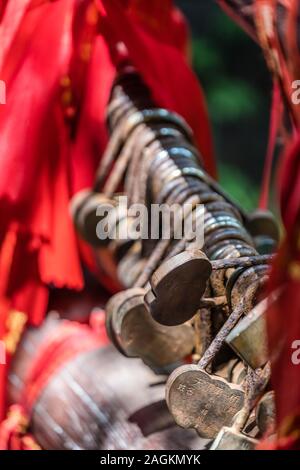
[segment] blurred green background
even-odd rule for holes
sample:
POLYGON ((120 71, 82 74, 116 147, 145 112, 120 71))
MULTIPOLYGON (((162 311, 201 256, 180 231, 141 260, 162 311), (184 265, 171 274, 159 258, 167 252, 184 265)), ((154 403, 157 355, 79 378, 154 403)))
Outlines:
POLYGON ((213 0, 177 0, 177 4, 185 14, 190 24, 193 41, 193 65, 203 87, 207 100, 213 131, 221 184, 248 209, 256 208, 268 138, 269 117, 272 86, 270 76, 265 64, 261 50, 220 8, 213 0))

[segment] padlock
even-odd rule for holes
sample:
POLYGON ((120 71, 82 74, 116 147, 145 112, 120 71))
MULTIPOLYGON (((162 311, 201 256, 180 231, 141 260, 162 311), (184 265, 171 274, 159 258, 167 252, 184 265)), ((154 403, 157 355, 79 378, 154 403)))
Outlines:
POLYGON ((202 251, 198 250, 192 250, 183 252, 162 263, 150 278, 151 289, 145 297, 145 302, 152 316, 155 320, 163 325, 173 326, 181 324, 190 319, 194 316, 199 308, 201 299, 206 287, 211 271, 211 263, 202 251))
POLYGON ((251 234, 251 235, 255 237, 260 235, 264 235, 268 236, 278 243, 280 234, 278 222, 276 220, 273 214, 267 210, 257 209, 248 215, 245 222, 247 228, 251 234))
POLYGON ((258 404, 256 408, 256 422, 261 435, 271 434, 275 432, 276 419, 275 396, 273 391, 269 391, 262 397, 258 404))
MULTIPOLYGON (((209 374, 206 370, 223 346, 225 339, 242 315, 244 311, 244 301, 241 300, 240 303, 228 318, 217 334, 197 365, 192 365, 182 366, 175 370, 170 376, 167 382, 166 391, 166 400, 171 413, 179 426, 186 428, 194 428, 201 437, 210 438, 214 438, 222 427, 232 425, 233 419, 237 413, 243 409, 245 400, 245 394, 243 388, 239 385, 228 382, 224 378, 209 374)), ((245 302, 248 303, 255 295, 255 289, 248 287, 245 293, 245 302)))
POLYGON ((167 404, 177 424, 184 428, 194 428, 201 437, 210 439, 214 438, 222 427, 231 425, 234 417, 243 407, 244 403, 244 392, 241 386, 234 384, 228 382, 224 379, 215 375, 211 375, 196 365, 185 365, 175 370, 168 379, 166 391, 166 398, 167 404))
POLYGON ((242 361, 236 358, 230 360, 226 363, 218 367, 215 373, 217 375, 232 383, 236 384, 241 385, 244 380, 246 376, 246 370, 245 366, 242 361))
POLYGON ((256 371, 252 371, 249 367, 245 381, 245 400, 243 408, 235 415, 232 425, 230 427, 224 426, 220 431, 210 448, 210 450, 254 450, 258 443, 258 440, 253 437, 257 435, 257 428, 252 429, 252 436, 249 436, 243 431, 248 423, 251 427, 253 424, 253 407, 257 399, 261 394, 268 382, 270 375, 270 369, 268 365, 264 370, 256 371))
POLYGON ((117 203, 115 199, 108 198, 103 194, 97 193, 87 190, 83 190, 75 195, 72 199, 70 205, 70 210, 77 230, 81 237, 90 244, 95 247, 106 246, 110 243, 109 237, 103 240, 98 237, 97 230, 97 224, 102 220, 107 217, 107 215, 117 207, 117 203), (102 215, 96 215, 100 207, 103 207, 102 215))
POLYGON ((247 214, 247 217, 245 221, 247 230, 248 229, 254 240, 255 246, 257 250, 260 254, 266 254, 273 253, 276 249, 279 241, 280 235, 279 226, 274 216, 270 211, 258 209, 251 213, 252 214, 247 214))
POLYGON ((240 358, 254 370, 263 366, 267 363, 268 359, 267 334, 266 329, 266 312, 270 302, 274 301, 277 296, 273 294, 256 305, 232 330, 227 337, 225 341, 236 353, 240 358))
POLYGON ((258 440, 248 436, 241 432, 237 431, 232 427, 223 427, 219 432, 212 445, 211 444, 210 450, 254 450, 259 442, 258 440))
POLYGON ((233 368, 231 373, 230 382, 235 383, 239 385, 241 385, 245 379, 247 370, 246 369, 245 365, 242 361, 238 361, 236 365, 233 368))
POLYGON ((117 263, 118 262, 123 259, 123 258, 132 247, 134 243, 134 241, 131 236, 131 228, 135 222, 135 218, 129 217, 127 213, 122 215, 116 210, 112 224, 112 229, 108 237, 109 239, 108 248, 114 256, 117 263))
POLYGON ((265 290, 266 284, 269 278, 269 265, 263 262, 261 263, 250 267, 244 268, 241 271, 238 269, 239 274, 236 278, 234 270, 228 271, 230 277, 226 286, 226 295, 229 305, 233 308, 238 305, 246 289, 255 289, 255 293, 248 303, 244 303, 244 313, 245 315, 252 310, 254 306, 258 304, 265 290), (231 276, 235 279, 232 282, 231 276))
POLYGON ((142 256, 142 250, 140 241, 136 241, 124 255, 121 260, 120 259, 117 267, 118 277, 119 280, 126 289, 130 288, 134 285, 136 281, 143 271, 146 263, 146 258, 142 256))
POLYGON ((248 370, 248 373, 245 382, 245 399, 243 407, 235 416, 232 424, 230 427, 224 426, 220 430, 209 450, 254 450, 259 441, 245 434, 243 431, 249 419, 253 405, 254 400, 257 396, 258 391, 255 387, 255 382, 258 383, 258 376, 248 370))
POLYGON ((195 337, 194 330, 191 324, 186 323, 178 326, 168 327, 159 324, 152 318, 145 306, 144 301, 145 290, 141 288, 132 288, 115 295, 111 299, 108 303, 106 309, 106 322, 108 333, 113 342, 122 353, 129 357, 140 357, 144 362, 152 367, 161 367, 172 364, 182 360, 193 352, 195 337))

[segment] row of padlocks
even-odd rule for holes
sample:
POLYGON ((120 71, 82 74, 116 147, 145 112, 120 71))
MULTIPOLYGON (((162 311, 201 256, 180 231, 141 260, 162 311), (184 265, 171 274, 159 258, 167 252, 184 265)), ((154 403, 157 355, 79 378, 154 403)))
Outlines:
MULTIPOLYGON (((92 189, 76 195, 72 203, 72 213, 78 233, 94 247, 96 257, 105 251, 106 261, 111 273, 115 273, 125 289, 110 299, 106 307, 106 328, 111 341, 121 353, 130 358, 139 357, 156 373, 170 373, 166 385, 166 402, 175 421, 180 427, 195 429, 202 438, 212 440, 211 449, 254 449, 260 437, 272 434, 275 417, 273 393, 270 389, 270 368, 267 358, 264 314, 268 300, 263 297, 264 287, 268 279, 268 266, 279 237, 279 231, 273 216, 268 212, 259 211, 249 214, 226 194, 201 166, 201 157, 194 144, 192 133, 185 121, 175 113, 155 107, 147 88, 133 68, 127 67, 119 76, 112 91, 107 116, 111 137, 92 189), (175 239, 173 232, 167 237, 156 239, 102 239, 98 238, 99 208, 110 207, 109 216, 114 233, 137 222, 118 206, 120 193, 126 196, 130 204, 142 204, 150 210, 153 204, 189 206, 183 217, 197 227, 198 218, 202 220, 204 232, 204 243, 200 250, 195 243, 195 233, 186 234, 180 239, 175 239)), ((150 217, 147 221, 148 227, 153 222, 150 217)), ((177 224, 185 222, 181 217, 177 224)))

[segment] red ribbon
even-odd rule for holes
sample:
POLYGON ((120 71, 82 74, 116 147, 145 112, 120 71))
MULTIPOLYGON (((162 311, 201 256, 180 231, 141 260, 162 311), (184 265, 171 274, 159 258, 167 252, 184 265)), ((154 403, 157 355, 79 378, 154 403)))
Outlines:
POLYGON ((53 376, 68 362, 72 360, 79 355, 106 346, 109 342, 105 329, 104 312, 99 310, 93 313, 92 320, 93 329, 86 325, 81 324, 65 320, 58 323, 56 327, 43 342, 36 352, 26 376, 22 393, 21 403, 10 407, 8 413, 7 417, 0 425, 0 450, 24 450, 27 444, 28 449, 38 449, 38 446, 33 437, 27 433, 31 414, 34 405, 53 376))

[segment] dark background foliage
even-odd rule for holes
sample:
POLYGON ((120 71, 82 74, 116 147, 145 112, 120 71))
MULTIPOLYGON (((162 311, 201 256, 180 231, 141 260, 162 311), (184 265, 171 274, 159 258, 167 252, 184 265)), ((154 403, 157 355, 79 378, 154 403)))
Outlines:
POLYGON ((193 41, 193 66, 203 86, 207 100, 213 131, 221 183, 249 209, 256 206, 264 159, 267 145, 271 92, 272 88, 270 76, 266 68, 263 55, 260 49, 219 7, 213 0, 176 0, 178 5, 187 17, 190 25, 193 41))

